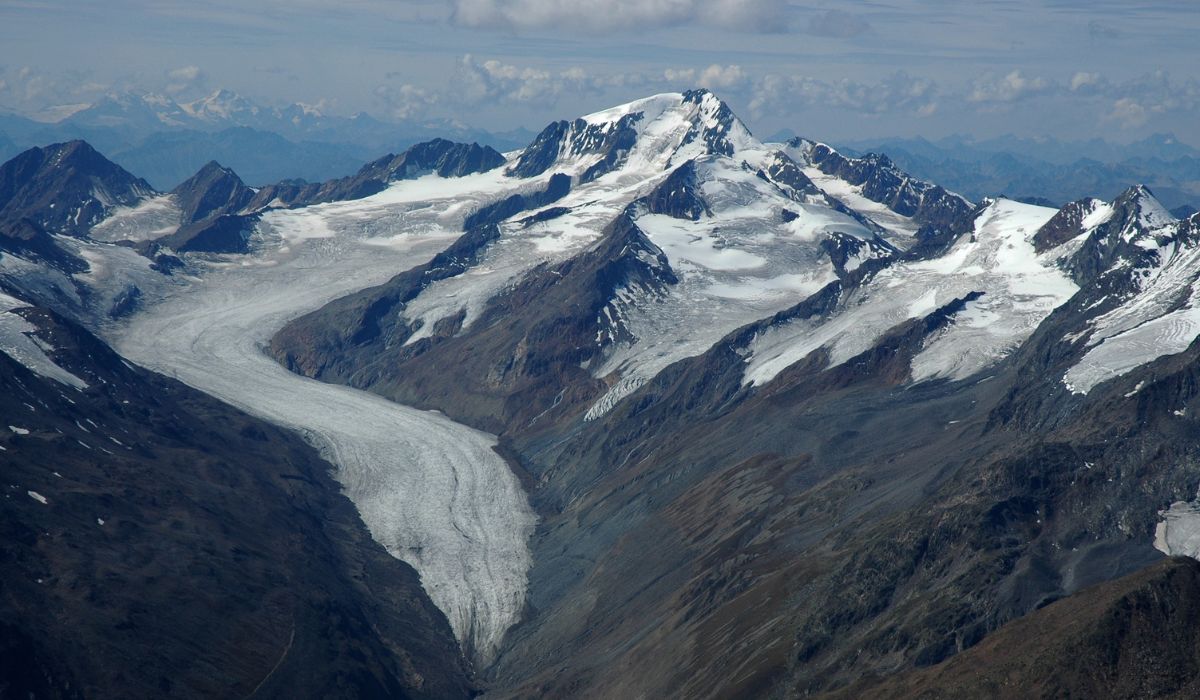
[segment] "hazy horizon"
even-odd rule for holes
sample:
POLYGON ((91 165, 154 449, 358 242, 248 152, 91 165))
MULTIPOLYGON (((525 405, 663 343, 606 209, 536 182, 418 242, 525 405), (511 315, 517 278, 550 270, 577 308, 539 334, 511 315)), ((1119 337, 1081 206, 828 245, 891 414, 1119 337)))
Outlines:
POLYGON ((69 104, 89 103, 112 91, 155 92, 186 102, 223 87, 266 105, 299 102, 342 116, 362 111, 392 121, 452 120, 485 130, 539 129, 552 119, 575 116, 657 92, 707 86, 719 95, 760 135, 784 131, 841 141, 919 136, 934 140, 951 135, 1131 141, 1167 131, 1187 143, 1200 143, 1200 82, 1188 75, 1198 56, 1190 38, 1200 21, 1187 2, 1158 2, 1134 7, 1115 2, 992 0, 967 7, 938 0, 897 0, 893 2, 802 3, 779 0, 606 0, 581 5, 552 0, 456 0, 452 2, 263 2, 251 11, 227 0, 198 6, 167 0, 116 0, 101 7, 60 0, 17 0, 0 8, 0 108, 28 115, 69 104))

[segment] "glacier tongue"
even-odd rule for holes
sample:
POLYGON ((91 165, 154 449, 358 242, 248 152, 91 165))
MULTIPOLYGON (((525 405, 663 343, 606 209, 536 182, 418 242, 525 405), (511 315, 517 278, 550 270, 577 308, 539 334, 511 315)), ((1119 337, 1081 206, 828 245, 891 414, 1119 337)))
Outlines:
POLYGON ((443 611, 466 652, 484 665, 493 657, 506 630, 518 619, 525 603, 526 574, 531 562, 527 542, 536 521, 521 487, 505 462, 494 451, 495 437, 453 422, 437 413, 412 409, 355 389, 318 382, 291 373, 262 353, 263 344, 288 320, 345 294, 385 281, 396 272, 423 263, 457 236, 457 219, 445 219, 451 197, 461 206, 503 185, 493 176, 474 177, 475 192, 468 197, 454 181, 444 188, 422 181, 406 181, 372 198, 269 215, 263 229, 269 232, 261 250, 249 256, 211 262, 200 278, 175 284, 122 326, 108 332, 123 355, 271 421, 301 431, 337 468, 335 473, 374 537, 393 555, 415 566, 433 602, 443 611))

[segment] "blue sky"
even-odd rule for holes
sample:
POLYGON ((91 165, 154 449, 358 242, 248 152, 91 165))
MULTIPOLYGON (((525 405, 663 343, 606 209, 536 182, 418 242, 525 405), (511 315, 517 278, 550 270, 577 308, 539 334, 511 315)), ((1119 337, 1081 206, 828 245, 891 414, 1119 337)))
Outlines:
POLYGON ((900 135, 1002 134, 1131 140, 1155 131, 1169 131, 1200 145, 1200 50, 1196 48, 1200 16, 1193 1, 1042 0, 793 2, 786 0, 417 0, 212 0, 202 3, 173 0, 3 0, 0 4, 0 108, 29 112, 60 104, 87 102, 110 90, 156 91, 186 100, 222 86, 264 103, 303 101, 337 114, 364 111, 398 120, 448 118, 489 129, 538 128, 551 119, 576 115, 655 92, 703 85, 722 95, 758 134, 784 129, 828 140, 900 135))

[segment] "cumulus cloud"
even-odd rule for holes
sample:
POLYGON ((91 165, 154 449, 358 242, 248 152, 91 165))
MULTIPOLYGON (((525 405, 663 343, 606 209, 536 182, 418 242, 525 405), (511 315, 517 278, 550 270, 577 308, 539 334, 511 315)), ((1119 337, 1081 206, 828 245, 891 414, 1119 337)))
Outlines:
POLYGON ((739 65, 722 66, 714 64, 704 69, 699 76, 697 85, 712 90, 734 90, 742 87, 747 78, 746 74, 739 65))
POLYGON ((92 100, 110 88, 110 84, 96 81, 83 71, 69 71, 61 73, 45 72, 26 65, 16 68, 0 66, 0 106, 28 114, 36 114, 49 108, 82 103, 92 100))
POLYGON ((756 81, 750 105, 751 115, 758 116, 774 113, 782 113, 801 108, 825 108, 855 111, 871 115, 900 112, 926 116, 932 115, 937 109, 938 85, 930 79, 914 77, 904 72, 896 72, 873 84, 845 79, 832 81, 810 76, 795 76, 767 75, 756 81))
POLYGON ((739 66, 713 64, 701 70, 693 69, 668 69, 664 71, 663 78, 668 86, 678 89, 687 89, 698 86, 717 92, 737 92, 749 86, 749 75, 739 66))
POLYGON ((456 101, 472 104, 488 102, 524 103, 539 105, 552 105, 563 95, 599 94, 613 88, 644 88, 652 82, 647 76, 636 73, 608 75, 593 75, 578 67, 556 70, 508 64, 494 59, 479 61, 469 54, 462 57, 458 64, 453 90, 456 101))
POLYGON ((686 25, 704 25, 740 31, 772 33, 786 31, 789 17, 789 7, 786 0, 592 0, 588 2, 573 0, 453 0, 451 21, 457 25, 481 29, 502 30, 564 29, 573 31, 604 32, 643 30, 686 25))
POLYGON ((376 103, 382 107, 388 117, 395 119, 406 120, 420 119, 426 117, 441 101, 441 96, 433 91, 407 83, 396 86, 385 84, 377 86, 373 92, 376 103))
POLYGON ((165 87, 166 92, 173 95, 185 92, 195 88, 202 88, 206 80, 206 75, 198 66, 188 65, 171 70, 166 73, 167 81, 165 87))
POLYGON ((1133 128, 1142 126, 1147 122, 1149 114, 1147 109, 1132 98, 1120 98, 1114 102, 1111 110, 1106 117, 1108 120, 1117 122, 1122 128, 1133 128))
POLYGON ((1040 77, 1027 77, 1019 70, 1014 70, 1000 78, 991 73, 976 80, 967 98, 968 102, 979 103, 1008 103, 1046 92, 1051 86, 1050 81, 1040 77))
POLYGON ((1092 89, 1099 85, 1102 79, 1098 73, 1081 71, 1074 74, 1070 82, 1070 91, 1077 92, 1092 89))

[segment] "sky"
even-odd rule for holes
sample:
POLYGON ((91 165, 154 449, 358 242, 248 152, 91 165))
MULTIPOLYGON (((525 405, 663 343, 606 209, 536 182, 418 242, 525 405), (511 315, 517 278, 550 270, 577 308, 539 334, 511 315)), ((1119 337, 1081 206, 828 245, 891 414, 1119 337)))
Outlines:
POLYGON ((458 0, 0 0, 0 109, 29 114, 126 90, 160 93, 183 102, 224 87, 263 104, 305 103, 332 114, 370 113, 381 118, 424 122, 447 119, 496 132, 521 127, 536 131, 553 119, 573 117, 658 92, 706 86, 727 101, 757 135, 785 130, 827 141, 899 136, 1000 135, 1129 141, 1157 132, 1172 132, 1185 142, 1200 145, 1199 12, 1195 0, 974 0, 847 0, 821 3, 786 0, 458 0))

